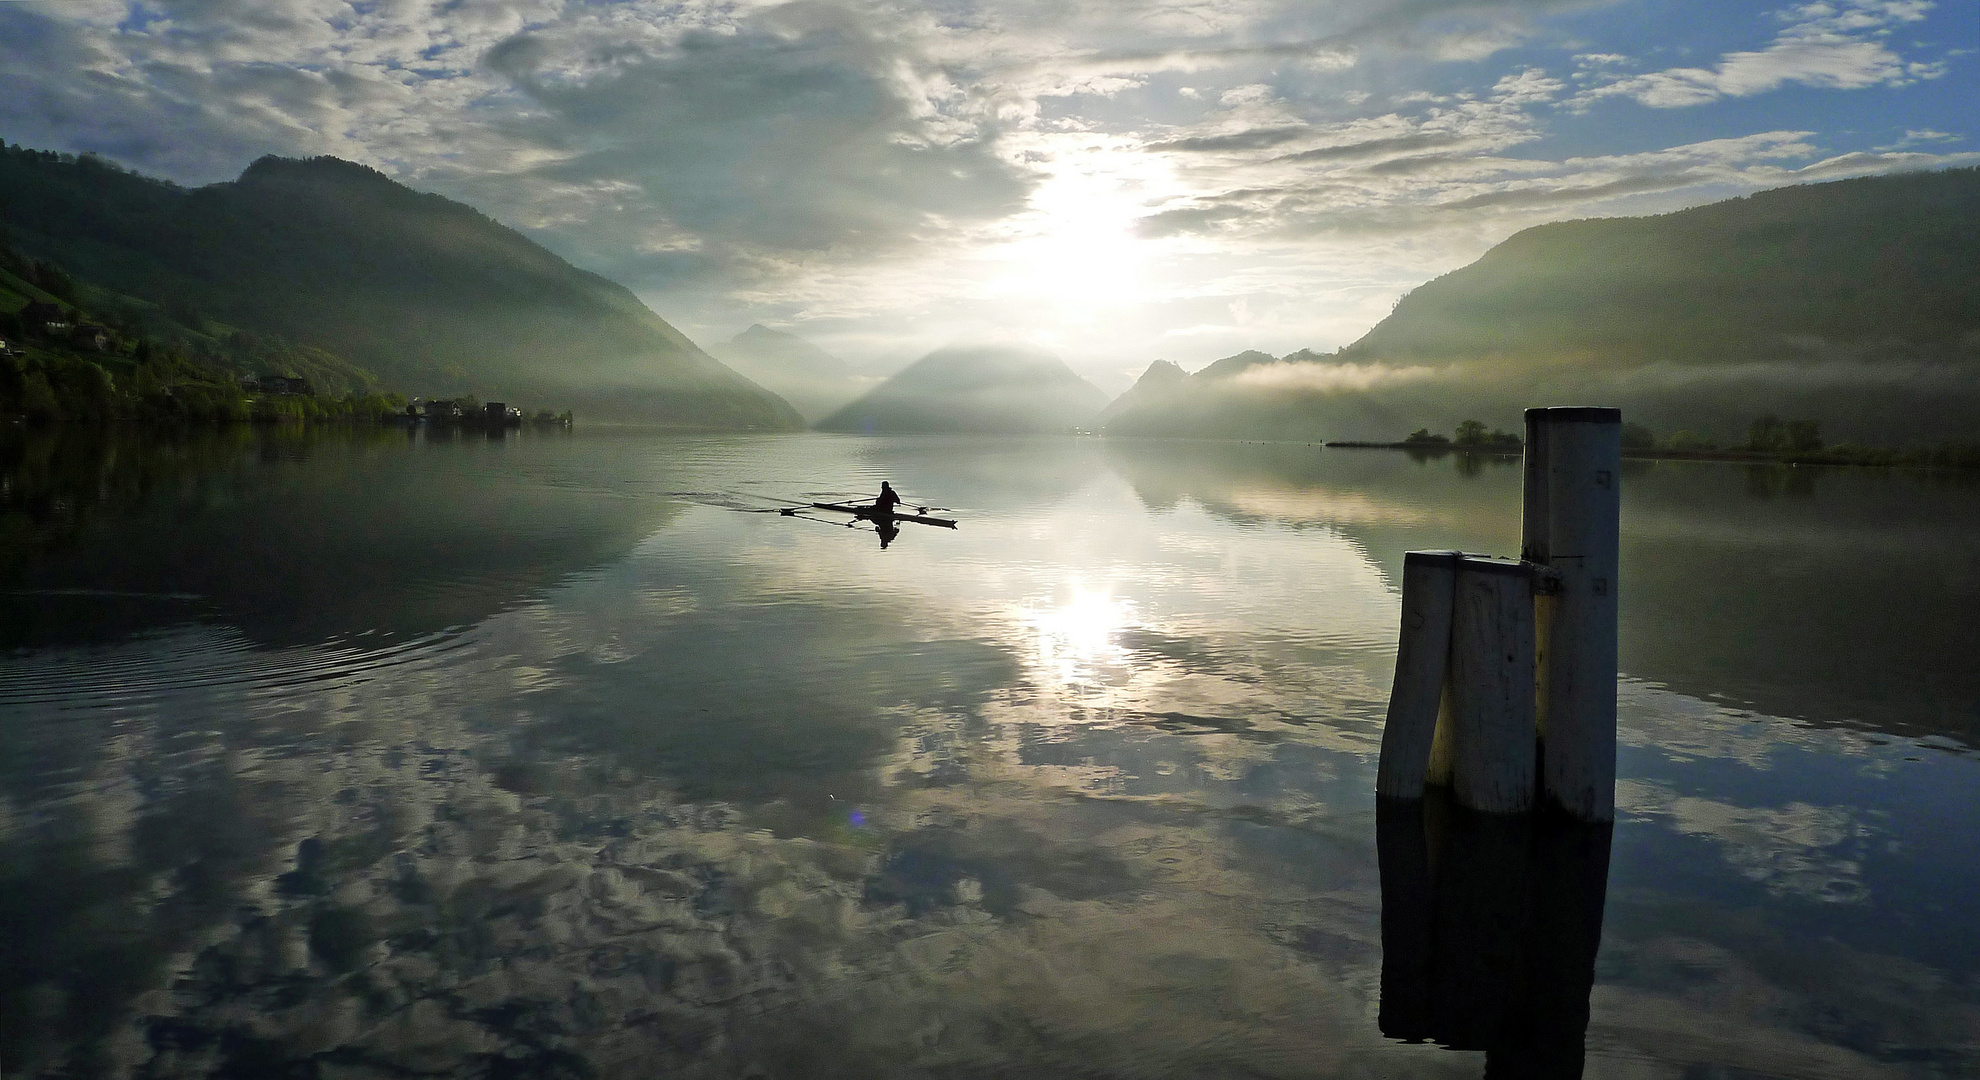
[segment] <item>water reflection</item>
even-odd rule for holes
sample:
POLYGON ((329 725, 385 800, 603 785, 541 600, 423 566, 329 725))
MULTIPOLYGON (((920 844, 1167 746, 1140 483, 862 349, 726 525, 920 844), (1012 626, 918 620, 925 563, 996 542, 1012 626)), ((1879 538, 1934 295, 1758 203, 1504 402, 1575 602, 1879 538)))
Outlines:
MULTIPOLYGON (((1621 663, 1627 674, 1698 697, 1734 702, 1764 713, 1915 736, 1944 735, 1970 746, 1980 742, 1980 621, 1980 486, 1950 473, 1683 462, 1631 462, 1624 483, 1621 663)), ((1518 458, 1459 455, 1418 460, 1388 451, 1326 451, 1301 446, 1165 442, 1109 442, 1107 454, 1152 510, 1187 499, 1237 524, 1275 523, 1336 533, 1361 547, 1392 582, 1399 581, 1402 554, 1411 544, 1502 554, 1518 552, 1518 458)))
MULTIPOLYGON (((678 512, 678 505, 546 482, 541 451, 517 462, 500 441, 412 435, 390 428, 309 433, 283 428, 202 429, 161 438, 130 428, 12 428, 0 432, 0 588, 7 589, 10 617, 0 629, 0 647, 102 644, 189 621, 221 622, 261 649, 357 638, 415 638, 481 621, 574 570, 618 557, 678 512)), ((532 436, 530 441, 567 442, 563 435, 532 436)))
POLYGON ((1445 791, 1433 789, 1424 800, 1383 802, 1378 808, 1377 835, 1382 881, 1382 980, 1379 1024, 1383 1035, 1409 1041, 1431 1040, 1452 1049, 1485 1051, 1487 1076, 1549 1078, 1582 1076, 1590 997, 1602 927, 1613 826, 1579 823, 1552 815, 1490 815, 1458 807, 1445 791))
MULTIPOLYGON (((1426 952, 1384 942, 1417 903, 1433 937, 1481 943, 1431 979, 1411 1031, 1460 1045, 1569 1048, 1585 1023, 1590 1073, 1923 1076, 1972 1070, 1980 920, 1980 770, 1953 748, 1769 716, 1639 679, 1625 683, 1624 805, 1592 992, 1573 913, 1542 913, 1572 947, 1548 951, 1482 917, 1508 902, 1488 834, 1424 830, 1414 892, 1390 871, 1403 846, 1372 802, 1372 772, 1396 631, 1392 569, 1426 539, 1489 550, 1516 532, 1516 472, 1385 454, 1119 444, 1082 440, 668 438, 602 433, 547 440, 298 440, 263 432, 243 442, 20 452, 6 510, 24 588, 185 593, 190 609, 74 628, 45 607, 0 662, 0 1070, 7 1075, 1478 1076, 1487 1055, 1383 1037, 1409 1000, 1383 970, 1426 952), (884 476, 959 509, 966 527, 891 547, 696 502, 680 492, 872 490, 884 476), (229 584, 213 568, 318 534, 333 549, 291 589, 276 572, 229 584), (1436 988, 1486 986, 1506 949, 1525 950, 1495 1018, 1436 988), (1439 917, 1435 896, 1460 886, 1474 900, 1439 917)), ((1755 544, 1738 469, 1721 482, 1639 486, 1692 543, 1755 544)), ((1681 581, 1647 610, 1683 622, 1699 595, 1681 581)), ((1901 531, 1924 517, 1903 488, 1879 494, 1901 531)), ((1572 878, 1529 842, 1527 877, 1572 878)), ((1900 542, 1844 516, 1870 545, 1900 542)))

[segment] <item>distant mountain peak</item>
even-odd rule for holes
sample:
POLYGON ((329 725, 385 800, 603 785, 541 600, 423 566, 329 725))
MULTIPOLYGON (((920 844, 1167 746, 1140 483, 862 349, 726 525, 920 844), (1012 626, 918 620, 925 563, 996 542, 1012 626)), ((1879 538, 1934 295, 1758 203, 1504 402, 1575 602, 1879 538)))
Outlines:
POLYGON ((859 377, 846 363, 800 336, 756 323, 727 341, 712 347, 710 351, 722 362, 791 403, 807 421, 815 421, 835 411, 872 386, 872 380, 859 377))
POLYGON ((1025 345, 974 345, 946 347, 928 354, 868 394, 818 424, 824 430, 863 432, 968 432, 1037 433, 1070 431, 1092 422, 1108 402, 1105 394, 1074 372, 1055 354, 1025 345))
POLYGON ((1278 358, 1259 350, 1248 350, 1237 354, 1217 360, 1195 374, 1197 378, 1215 379, 1232 377, 1246 369, 1258 365, 1278 362, 1278 358))
POLYGON ((1150 364, 1133 386, 1110 402, 1095 420, 1096 427, 1103 428, 1122 412, 1158 399, 1172 388, 1186 382, 1190 377, 1179 365, 1164 359, 1158 359, 1150 364))

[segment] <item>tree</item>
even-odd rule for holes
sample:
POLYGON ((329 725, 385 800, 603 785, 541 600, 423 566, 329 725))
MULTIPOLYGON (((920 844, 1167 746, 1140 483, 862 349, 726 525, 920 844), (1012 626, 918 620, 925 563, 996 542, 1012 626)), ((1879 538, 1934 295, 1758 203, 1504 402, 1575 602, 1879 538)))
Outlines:
POLYGON ((37 261, 34 266, 35 284, 48 293, 73 305, 77 302, 77 285, 73 278, 57 264, 47 261, 37 261))
POLYGON ((1486 443, 1489 437, 1489 430, 1485 424, 1474 419, 1468 419, 1459 423, 1455 429, 1453 441, 1457 446, 1474 446, 1486 443))
POLYGON ((1818 421, 1808 419, 1784 421, 1770 414, 1757 418, 1750 424, 1747 448, 1752 451, 1778 453, 1808 453, 1822 448, 1818 421))
POLYGON ((22 385, 22 409, 29 419, 39 422, 49 422, 61 419, 62 413, 56 397, 44 373, 38 369, 27 373, 22 385))
POLYGON ((167 318, 180 325, 196 332, 203 332, 208 321, 205 315, 189 300, 182 296, 173 296, 164 303, 164 312, 167 318))
POLYGON ((116 392, 113 378, 104 368, 92 362, 82 362, 67 373, 64 386, 70 407, 65 411, 75 416, 92 420, 109 419, 116 411, 116 392))
POLYGON ((1654 432, 1646 426, 1638 423, 1625 423, 1622 428, 1621 437, 1621 445, 1627 449, 1649 449, 1655 447, 1656 439, 1654 432))

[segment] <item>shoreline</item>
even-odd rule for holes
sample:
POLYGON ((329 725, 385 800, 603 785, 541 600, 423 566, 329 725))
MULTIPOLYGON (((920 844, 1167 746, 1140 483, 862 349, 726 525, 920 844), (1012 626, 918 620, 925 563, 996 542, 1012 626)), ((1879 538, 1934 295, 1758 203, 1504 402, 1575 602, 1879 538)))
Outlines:
MULTIPOLYGON (((1623 448, 1621 455, 1624 460, 1696 461, 1803 466, 1905 468, 1968 471, 1980 469, 1980 448, 1968 447, 1953 451, 1973 456, 1939 461, 1916 459, 1933 451, 1907 451, 1865 447, 1836 451, 1783 452, 1728 449, 1623 448)), ((1473 456, 1522 457, 1524 448, 1398 442, 1328 441, 1322 444, 1326 449, 1373 449, 1396 450, 1430 456, 1461 454, 1473 456)))

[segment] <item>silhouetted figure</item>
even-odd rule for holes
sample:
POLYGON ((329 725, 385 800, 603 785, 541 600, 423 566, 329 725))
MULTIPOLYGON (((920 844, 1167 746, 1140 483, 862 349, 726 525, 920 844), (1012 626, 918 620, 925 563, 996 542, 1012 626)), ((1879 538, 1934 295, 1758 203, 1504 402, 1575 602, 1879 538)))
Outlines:
POLYGON ((875 518, 881 520, 891 519, 895 512, 895 508, 902 502, 901 497, 893 490, 888 482, 883 480, 879 496, 875 500, 873 510, 875 518))
POLYGON ((1378 806, 1378 857, 1381 869, 1383 962, 1378 1027, 1391 1038, 1487 1052, 1486 1076, 1570 1080, 1581 1076, 1596 952, 1599 946, 1613 826, 1579 823, 1549 814, 1491 816, 1460 808, 1443 789, 1431 789, 1421 802, 1381 800, 1378 806))
POLYGON ((876 532, 879 537, 881 547, 884 551, 899 534, 899 528, 890 515, 879 518, 876 522, 876 532))

